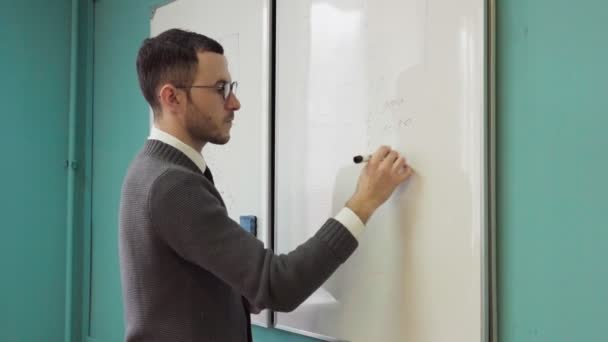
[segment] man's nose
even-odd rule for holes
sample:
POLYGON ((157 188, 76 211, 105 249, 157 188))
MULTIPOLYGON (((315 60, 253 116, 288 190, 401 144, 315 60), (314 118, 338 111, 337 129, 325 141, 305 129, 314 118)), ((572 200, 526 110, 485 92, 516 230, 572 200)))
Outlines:
POLYGON ((228 98, 226 102, 227 106, 227 109, 234 111, 235 111, 239 110, 241 106, 240 102, 237 97, 234 93, 231 93, 228 98))

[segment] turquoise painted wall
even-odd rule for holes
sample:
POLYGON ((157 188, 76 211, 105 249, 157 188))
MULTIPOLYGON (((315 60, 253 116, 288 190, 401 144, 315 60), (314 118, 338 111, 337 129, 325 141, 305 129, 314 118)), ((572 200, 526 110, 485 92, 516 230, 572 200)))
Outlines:
POLYGON ((604 264, 608 258, 608 180, 608 39, 607 2, 598 0, 567 1, 563 0, 498 0, 498 142, 498 205, 499 331, 502 342, 608 341, 608 267, 604 264))
POLYGON ((86 321, 90 324, 86 329, 87 335, 98 342, 122 341, 124 328, 118 254, 117 227, 120 190, 126 169, 132 158, 145 140, 148 130, 147 105, 139 91, 135 65, 135 58, 139 45, 149 30, 149 12, 151 1, 110 1, 96 1, 94 17, 95 64, 93 69, 94 75, 94 89, 92 149, 92 197, 91 220, 92 251, 90 262, 90 315, 86 321))
POLYGON ((69 93, 70 39, 70 1, 64 0, 51 2, 39 0, 3 1, 0 5, 0 100, 2 104, 0 132, 0 152, 2 159, 0 170, 0 215, 2 222, 0 244, 0 341, 62 341, 64 332, 64 312, 66 229, 66 170, 64 166, 67 154, 67 125, 69 93))

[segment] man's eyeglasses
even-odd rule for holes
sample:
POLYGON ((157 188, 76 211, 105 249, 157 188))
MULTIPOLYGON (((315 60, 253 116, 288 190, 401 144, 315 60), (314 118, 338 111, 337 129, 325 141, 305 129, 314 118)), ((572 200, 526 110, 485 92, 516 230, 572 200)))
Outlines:
POLYGON ((176 88, 184 89, 191 88, 205 88, 218 90, 216 91, 223 96, 226 101, 230 94, 235 94, 239 83, 235 81, 230 83, 226 82, 220 83, 221 84, 207 86, 203 85, 181 86, 176 86, 176 88))

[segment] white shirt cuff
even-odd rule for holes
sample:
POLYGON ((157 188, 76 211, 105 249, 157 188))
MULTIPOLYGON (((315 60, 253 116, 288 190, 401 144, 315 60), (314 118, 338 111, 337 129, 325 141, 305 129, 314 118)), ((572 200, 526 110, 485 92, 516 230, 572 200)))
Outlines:
POLYGON ((346 227, 358 241, 360 235, 364 232, 365 226, 359 217, 348 207, 344 207, 334 218, 335 219, 346 227))

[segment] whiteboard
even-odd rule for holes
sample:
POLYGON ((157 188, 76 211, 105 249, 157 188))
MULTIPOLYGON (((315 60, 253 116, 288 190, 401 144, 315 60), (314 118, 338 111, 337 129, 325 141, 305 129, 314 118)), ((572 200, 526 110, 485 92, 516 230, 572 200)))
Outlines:
MULTIPOLYGON (((269 197, 269 136, 269 50, 269 15, 270 11, 268 0, 242 1, 232 0, 212 1, 190 0, 179 0, 157 8, 151 20, 151 35, 154 36, 170 28, 179 28, 203 34, 216 40, 223 45, 232 79, 239 82, 237 94, 242 107, 235 115, 230 141, 225 145, 206 145, 203 150, 203 155, 213 174, 215 183, 225 202, 230 217, 238 223, 240 215, 256 215, 258 220, 258 237, 266 246, 270 246, 269 197)), ((271 317, 269 310, 263 310, 259 315, 252 315, 252 323, 263 326, 269 326, 271 317)))
POLYGON ((372 152, 385 143, 403 153, 416 172, 371 218, 355 252, 324 285, 292 313, 276 313, 275 321, 278 328, 329 340, 438 342, 451 341, 487 341, 487 208, 486 53, 485 0, 300 0, 277 2, 276 133, 276 212, 275 245, 279 253, 288 252, 314 234, 327 218, 336 214, 353 193, 361 167, 351 162, 354 155, 372 152))

